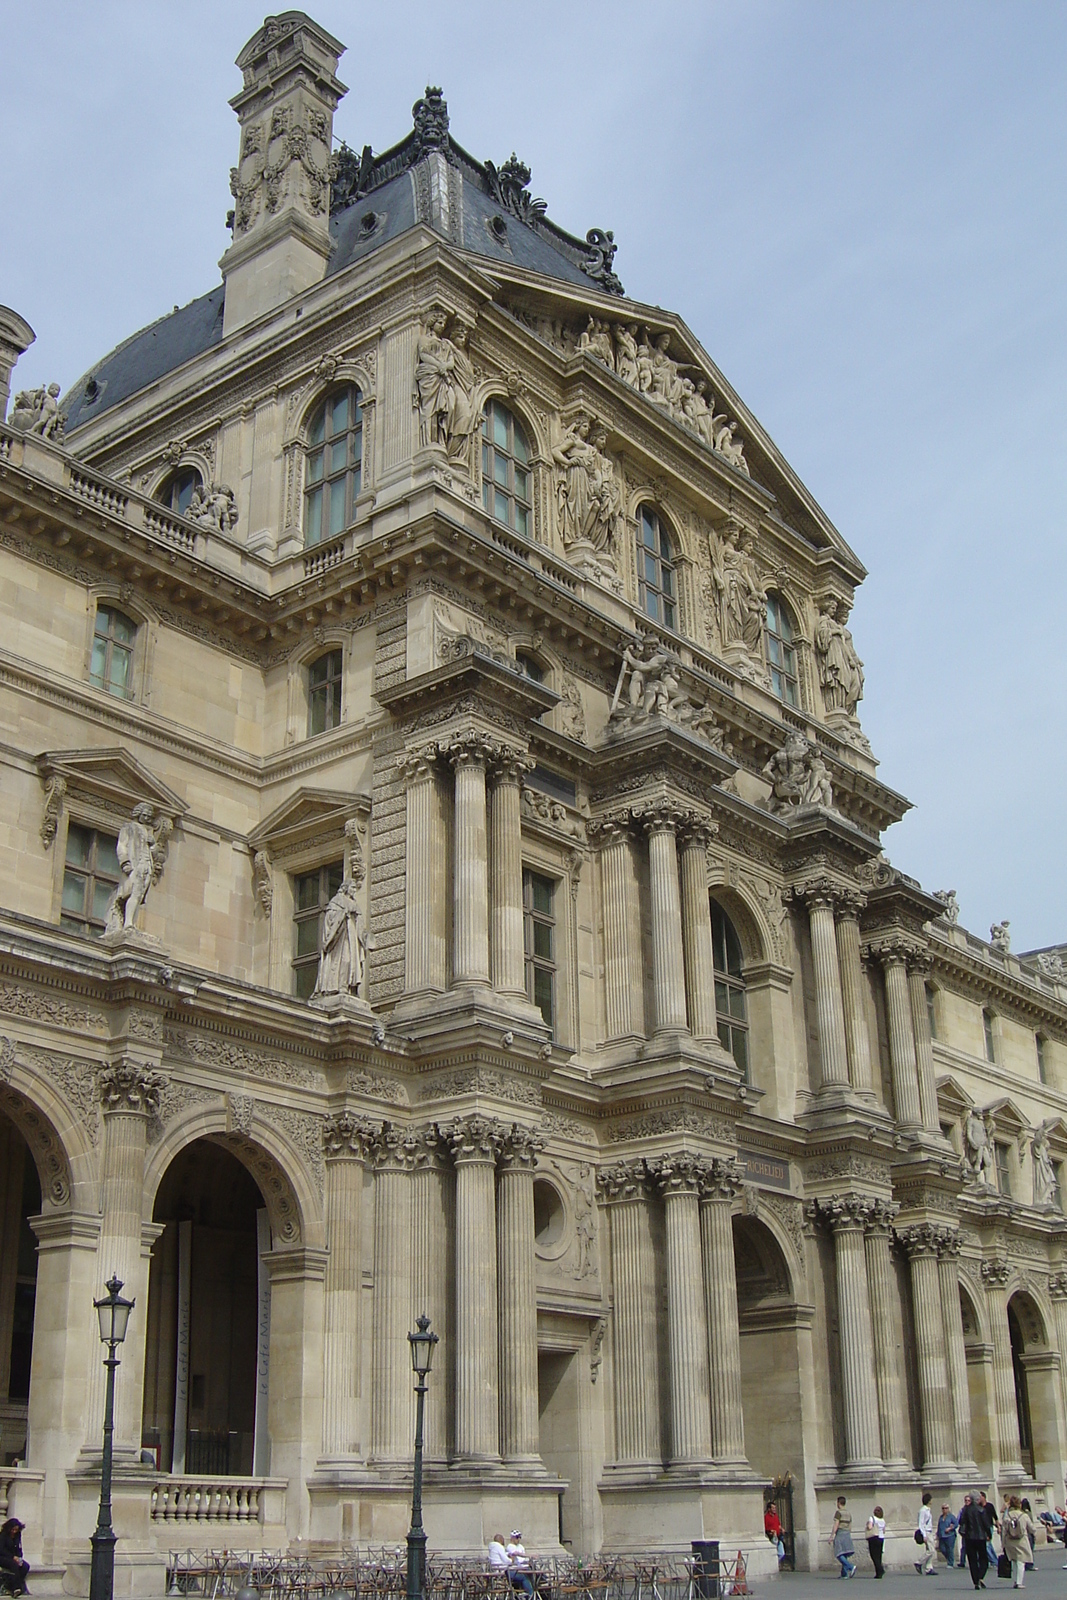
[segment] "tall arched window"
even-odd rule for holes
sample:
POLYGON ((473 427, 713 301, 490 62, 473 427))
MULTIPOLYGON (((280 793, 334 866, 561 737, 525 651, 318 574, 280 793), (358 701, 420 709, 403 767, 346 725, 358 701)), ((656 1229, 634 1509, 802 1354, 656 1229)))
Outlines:
POLYGON ((176 514, 184 514, 188 511, 195 489, 203 484, 201 475, 195 468, 181 467, 168 477, 157 492, 156 499, 176 514))
POLYGON ((749 1072, 748 1020, 740 941, 730 919, 716 901, 711 899, 711 910, 717 1030, 720 1042, 731 1055, 747 1080, 749 1072))
POLYGON ((309 426, 305 476, 305 545, 312 546, 341 534, 354 520, 356 499, 361 487, 362 427, 361 395, 357 388, 349 386, 328 397, 315 413, 309 426))
POLYGON ((655 510, 648 506, 641 506, 638 519, 638 543, 639 597, 641 610, 655 621, 672 630, 676 628, 677 611, 676 598, 675 555, 669 535, 655 510))
POLYGON ((95 619, 90 662, 90 679, 97 686, 118 697, 131 699, 133 692, 133 663, 137 626, 130 618, 113 606, 98 603, 95 619))
POLYGON ((483 411, 482 489, 484 506, 491 516, 525 537, 529 537, 532 511, 531 476, 529 469, 529 447, 522 429, 512 414, 497 400, 491 399, 483 411))
POLYGON ((766 638, 767 661, 774 692, 783 703, 796 707, 800 704, 797 656, 794 626, 787 607, 780 597, 772 593, 767 593, 766 638))

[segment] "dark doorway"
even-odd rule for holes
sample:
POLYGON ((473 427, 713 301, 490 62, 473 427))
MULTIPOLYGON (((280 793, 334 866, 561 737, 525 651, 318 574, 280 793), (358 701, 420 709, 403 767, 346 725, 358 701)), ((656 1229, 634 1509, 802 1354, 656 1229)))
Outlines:
POLYGON ((0 1464, 9 1465, 25 1457, 37 1270, 36 1239, 27 1219, 41 1211, 42 1197, 36 1165, 24 1138, 12 1121, 0 1113, 0 1464))

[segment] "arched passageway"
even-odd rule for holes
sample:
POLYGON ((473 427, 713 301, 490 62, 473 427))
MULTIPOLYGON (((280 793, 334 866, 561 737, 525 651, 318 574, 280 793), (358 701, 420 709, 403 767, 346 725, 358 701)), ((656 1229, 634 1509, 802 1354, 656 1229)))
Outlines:
POLYGON ((1061 1455, 1059 1359, 1051 1347, 1044 1315, 1036 1299, 1024 1289, 1009 1297, 1007 1313, 1022 1466, 1028 1474, 1039 1481, 1055 1482, 1059 1480, 1061 1455))
POLYGON ((797 1496, 788 1495, 788 1506, 780 1502, 789 1558, 796 1560, 788 1519, 795 1518, 796 1531, 804 1526, 803 1496, 799 1491, 805 1474, 798 1309, 787 1261, 773 1233, 756 1218, 740 1216, 732 1219, 740 1342, 745 1451, 751 1466, 770 1483, 784 1481, 788 1476, 797 1486, 797 1496))
POLYGON ((157 1192, 153 1220, 164 1227, 154 1247, 149 1277, 142 1444, 155 1452, 161 1469, 178 1473, 248 1475, 264 1466, 257 1458, 257 1433, 264 1459, 266 1434, 265 1393, 256 1405, 266 1368, 270 1302, 260 1255, 270 1247, 265 1204, 256 1182, 235 1155, 208 1137, 187 1145, 168 1166, 157 1192))
POLYGON ((0 1111, 0 1465, 8 1465, 25 1458, 37 1271, 36 1239, 27 1219, 41 1211, 41 1187, 34 1158, 18 1127, 0 1111))

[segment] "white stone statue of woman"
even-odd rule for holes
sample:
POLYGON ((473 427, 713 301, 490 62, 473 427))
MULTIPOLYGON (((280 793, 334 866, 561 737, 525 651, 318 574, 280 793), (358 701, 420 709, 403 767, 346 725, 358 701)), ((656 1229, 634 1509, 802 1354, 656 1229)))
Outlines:
POLYGON ((814 641, 825 705, 828 711, 844 710, 849 716, 854 716, 858 702, 862 698, 864 681, 862 664, 855 650, 850 632, 844 624, 848 614, 846 605, 830 594, 818 601, 820 614, 815 628, 814 641))
POLYGON ((317 978, 313 997, 333 995, 360 995, 365 969, 366 929, 352 880, 346 877, 329 903, 324 914, 322 942, 317 978))
POLYGON ((1058 1185, 1045 1128, 1041 1127, 1034 1134, 1031 1147, 1031 1155, 1033 1168, 1034 1207, 1056 1207, 1058 1203, 1058 1185))

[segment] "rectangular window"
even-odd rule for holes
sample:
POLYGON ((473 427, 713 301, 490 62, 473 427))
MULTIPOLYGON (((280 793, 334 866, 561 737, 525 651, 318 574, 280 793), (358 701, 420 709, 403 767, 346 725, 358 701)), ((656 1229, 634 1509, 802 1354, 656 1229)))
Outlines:
POLYGON ((1039 1079, 1042 1084, 1048 1084, 1046 1063, 1045 1041, 1042 1035, 1038 1034, 1035 1038, 1036 1053, 1039 1079))
POLYGON ((1006 1143, 995 1142, 994 1146, 998 1189, 1001 1194, 1010 1198, 1011 1192, 1010 1149, 1006 1143))
POLYGON ((87 936, 100 934, 104 930, 108 903, 122 876, 116 854, 117 837, 70 821, 68 825, 61 904, 60 926, 87 936))
POLYGON ((1061 1161, 1053 1163, 1056 1179, 1056 1189, 1054 1197, 1054 1203, 1061 1212, 1064 1210, 1064 1163, 1061 1161))
POLYGON ((556 1011, 556 966, 555 951, 556 921, 554 915, 555 882, 528 869, 523 871, 524 940, 527 997, 540 1009, 543 1018, 550 1028, 554 1028, 556 1011))
POLYGON ((995 1042, 993 1026, 993 1015, 989 1010, 983 1010, 983 1023, 986 1058, 991 1064, 996 1062, 995 1042))
POLYGON ((330 900, 340 887, 344 870, 343 861, 338 861, 294 878, 293 993, 306 1000, 314 992, 318 969, 323 914, 330 900))
POLYGON ((335 649, 313 662, 308 669, 308 738, 339 726, 341 719, 343 653, 341 649, 335 649))
POLYGON ((90 663, 90 679, 97 686, 118 697, 128 698, 132 695, 133 655, 136 637, 136 623, 111 606, 99 605, 96 614, 90 663))

